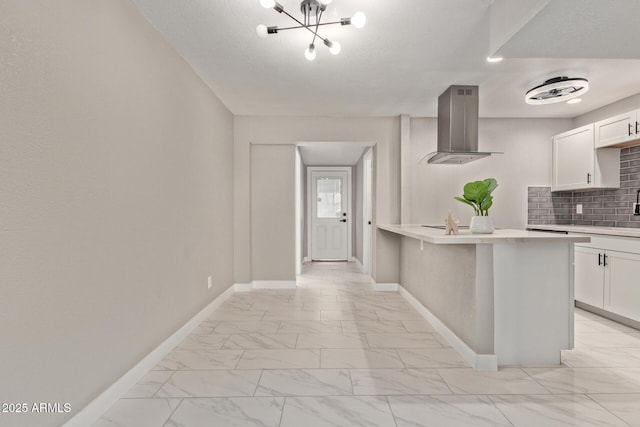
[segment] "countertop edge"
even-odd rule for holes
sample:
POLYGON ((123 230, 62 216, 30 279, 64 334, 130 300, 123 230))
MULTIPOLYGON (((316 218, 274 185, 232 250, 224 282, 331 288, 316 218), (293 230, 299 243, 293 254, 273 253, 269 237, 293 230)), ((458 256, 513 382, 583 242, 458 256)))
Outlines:
POLYGON ((493 234, 468 234, 467 230, 465 234, 453 235, 449 236, 445 235, 443 230, 423 228, 419 225, 413 224, 379 224, 376 228, 386 231, 434 244, 480 244, 544 242, 551 243, 587 243, 591 241, 590 237, 582 236, 549 233, 523 230, 515 230, 508 229, 498 230, 493 234))
POLYGON ((572 233, 599 235, 604 235, 633 238, 640 238, 640 229, 633 229, 618 227, 619 228, 609 227, 579 226, 571 225, 560 225, 552 224, 548 225, 536 224, 527 224, 527 229, 534 229, 556 231, 564 231, 572 233))

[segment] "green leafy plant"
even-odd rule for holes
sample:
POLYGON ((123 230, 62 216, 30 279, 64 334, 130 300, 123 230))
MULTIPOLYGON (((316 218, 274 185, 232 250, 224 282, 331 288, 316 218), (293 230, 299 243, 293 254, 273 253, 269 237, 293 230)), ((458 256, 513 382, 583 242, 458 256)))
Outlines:
POLYGON ((488 216, 488 212, 493 203, 492 193, 498 186, 497 181, 493 178, 489 178, 482 181, 475 181, 465 184, 462 197, 453 197, 457 200, 466 204, 467 204, 473 208, 476 216, 488 216))

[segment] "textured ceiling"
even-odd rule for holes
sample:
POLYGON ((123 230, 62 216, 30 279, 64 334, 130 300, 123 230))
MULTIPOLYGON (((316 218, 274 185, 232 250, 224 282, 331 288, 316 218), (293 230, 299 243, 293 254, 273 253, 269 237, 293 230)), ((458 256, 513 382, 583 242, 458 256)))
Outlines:
MULTIPOLYGON (((254 28, 259 24, 286 26, 292 23, 286 16, 261 7, 258 0, 133 0, 147 18, 188 62, 235 115, 381 116, 409 115, 432 117, 437 116, 437 96, 452 84, 480 85, 480 117, 572 117, 640 92, 639 28, 626 21, 617 26, 610 25, 621 15, 621 8, 629 6, 633 12, 640 4, 637 0, 404 0, 399 1, 335 0, 329 5, 325 16, 334 21, 360 10, 367 14, 367 25, 359 30, 351 26, 324 27, 322 35, 342 44, 342 53, 332 56, 325 46, 317 45, 317 59, 310 63, 302 55, 310 40, 310 34, 303 30, 293 30, 259 39, 254 28), (592 87, 582 103, 531 106, 524 103, 524 92, 546 80, 561 75, 588 78, 592 87), (497 46, 490 39, 492 28, 508 22, 499 22, 490 8, 506 2, 537 6, 520 28, 497 46), (500 63, 488 64, 484 58, 495 51, 512 55, 500 63), (620 45, 622 33, 634 46, 634 50, 620 45), (590 45, 594 46, 593 55, 586 55, 590 45), (616 46, 609 54, 605 46, 616 46), (564 37, 561 43, 553 37, 564 37)), ((299 0, 279 0, 291 14, 299 14, 299 0)))

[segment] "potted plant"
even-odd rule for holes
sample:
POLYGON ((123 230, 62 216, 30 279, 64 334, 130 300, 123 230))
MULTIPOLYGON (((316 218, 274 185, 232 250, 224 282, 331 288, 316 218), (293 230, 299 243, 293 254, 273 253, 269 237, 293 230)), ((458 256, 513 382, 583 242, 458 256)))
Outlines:
POLYGON ((475 181, 465 184, 462 197, 453 197, 457 200, 469 205, 474 209, 475 215, 471 219, 470 228, 471 232, 476 233, 489 234, 494 232, 494 226, 491 219, 488 215, 488 212, 493 203, 492 193, 498 186, 497 181, 493 178, 489 178, 482 181, 475 181))

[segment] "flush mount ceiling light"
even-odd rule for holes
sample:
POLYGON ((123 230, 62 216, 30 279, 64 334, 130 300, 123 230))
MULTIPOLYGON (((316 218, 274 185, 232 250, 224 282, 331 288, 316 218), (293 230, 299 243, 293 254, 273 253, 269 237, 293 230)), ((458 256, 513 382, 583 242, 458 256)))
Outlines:
POLYGON ((563 76, 547 80, 543 84, 533 88, 526 93, 525 100, 527 104, 537 105, 554 103, 566 101, 570 99, 579 97, 588 91, 589 87, 588 80, 583 78, 570 78, 563 76))
POLYGON ((300 4, 300 9, 303 15, 302 21, 293 16, 286 11, 283 6, 274 0, 260 0, 260 4, 266 8, 272 8, 279 13, 283 13, 300 25, 288 27, 268 26, 261 24, 256 27, 256 32, 259 37, 265 38, 270 34, 276 34, 281 31, 295 29, 305 29, 312 33, 313 37, 310 44, 304 53, 305 57, 311 61, 316 58, 315 43, 316 39, 320 39, 329 49, 332 54, 336 55, 340 52, 341 48, 340 44, 323 37, 318 34, 318 30, 320 26, 339 24, 343 26, 346 25, 352 25, 358 29, 363 27, 366 23, 366 16, 361 12, 356 12, 352 17, 342 18, 338 21, 328 22, 321 22, 322 16, 327 6, 333 0, 303 0, 300 4))

